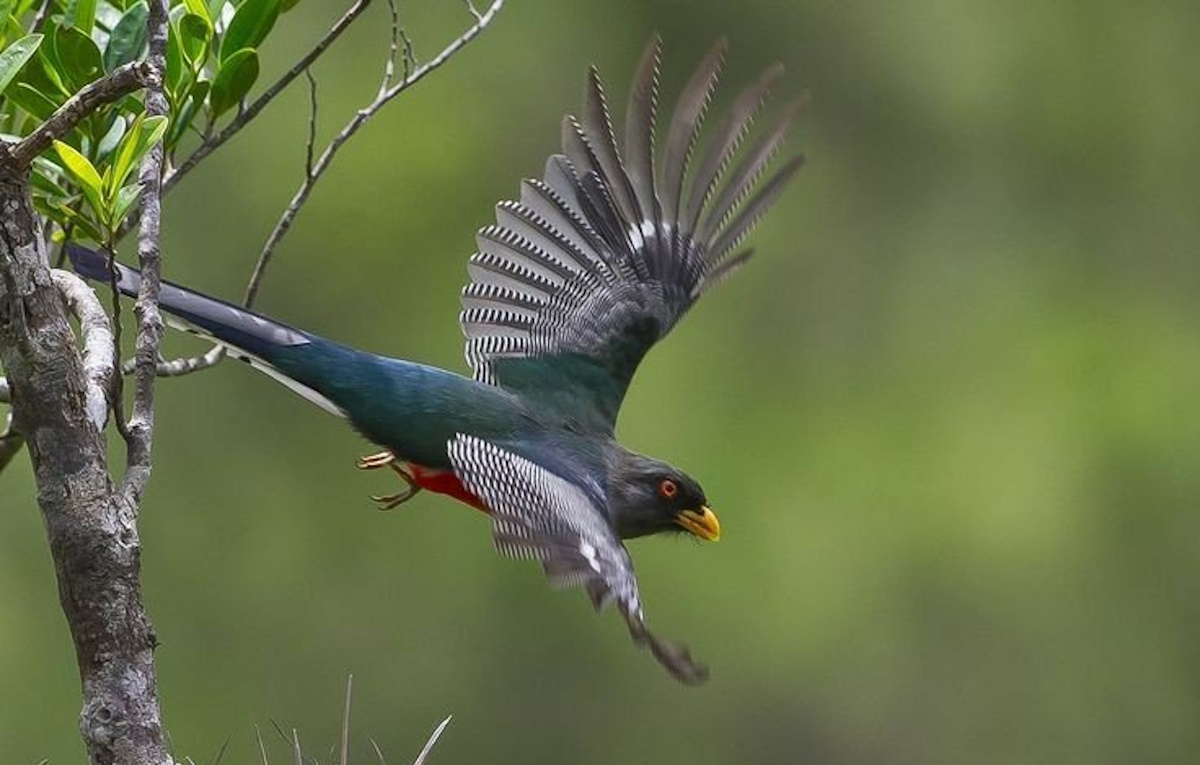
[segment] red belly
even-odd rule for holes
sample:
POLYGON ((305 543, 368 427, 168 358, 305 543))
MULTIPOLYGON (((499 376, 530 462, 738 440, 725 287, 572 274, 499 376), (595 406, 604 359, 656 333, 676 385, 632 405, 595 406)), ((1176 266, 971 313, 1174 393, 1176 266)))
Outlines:
POLYGON ((417 485, 422 489, 433 492, 447 495, 465 503, 487 514, 489 512, 480 499, 469 492, 454 473, 450 470, 435 468, 431 468, 411 463, 407 463, 417 485))

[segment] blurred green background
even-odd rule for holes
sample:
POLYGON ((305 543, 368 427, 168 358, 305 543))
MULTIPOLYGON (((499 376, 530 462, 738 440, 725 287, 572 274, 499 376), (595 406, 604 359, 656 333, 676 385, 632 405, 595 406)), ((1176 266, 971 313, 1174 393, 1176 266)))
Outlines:
MULTIPOLYGON (((510 2, 490 30, 451 64, 388 108, 345 149, 281 248, 259 304, 264 311, 357 346, 464 370, 456 311, 474 232, 557 145, 560 114, 578 107, 587 65, 597 63, 617 104, 651 31, 664 34, 668 100, 714 36, 732 39, 725 95, 777 57, 788 67, 785 91, 810 90, 815 100, 791 145, 811 161, 756 234, 757 262, 699 306, 643 367, 619 424, 623 441, 701 476, 727 531, 718 546, 645 539, 632 544, 652 625, 689 643, 714 669, 707 687, 683 689, 630 644, 617 617, 596 618, 581 594, 549 592, 537 568, 494 555, 485 521, 448 499, 425 495, 389 515, 375 511, 365 495, 394 488, 386 476, 356 472, 352 459, 370 448, 338 422, 239 364, 160 384, 155 472, 142 517, 146 600, 159 634, 160 693, 177 756, 208 763, 228 737, 227 763, 255 762, 254 725, 293 727, 321 759, 335 741, 344 675, 355 673, 352 754, 371 763, 370 735, 393 762, 409 762, 442 715, 456 716, 432 760, 441 763, 1180 763, 1200 752, 1200 425, 1194 404, 1200 385, 1200 103, 1195 96, 1200 15, 1194 3, 801 2, 510 2)), ((0 475, 0 749, 6 763, 80 762, 78 681, 25 457, 0 475)), ((166 275, 218 295, 239 297, 254 257, 302 174, 308 96, 298 87, 168 197, 166 275)), ((375 92, 387 39, 387 8, 382 2, 316 67, 324 138, 375 92)), ((348 3, 310 1, 285 16, 267 49, 267 82, 318 36, 348 3)), ((411 0, 401 9, 420 58, 430 57, 468 21, 459 2, 411 0)), ((171 353, 202 349, 192 338, 171 337, 171 353)))

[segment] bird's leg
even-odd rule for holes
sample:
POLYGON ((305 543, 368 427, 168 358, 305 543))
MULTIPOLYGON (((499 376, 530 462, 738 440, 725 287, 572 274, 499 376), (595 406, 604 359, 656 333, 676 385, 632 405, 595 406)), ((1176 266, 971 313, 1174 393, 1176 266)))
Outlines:
POLYGON ((391 468, 404 482, 407 487, 404 491, 388 495, 371 495, 371 499, 379 504, 379 510, 390 510, 415 496, 421 490, 412 474, 408 472, 390 451, 383 451, 378 453, 361 457, 356 460, 356 467, 363 470, 372 470, 387 466, 391 468))

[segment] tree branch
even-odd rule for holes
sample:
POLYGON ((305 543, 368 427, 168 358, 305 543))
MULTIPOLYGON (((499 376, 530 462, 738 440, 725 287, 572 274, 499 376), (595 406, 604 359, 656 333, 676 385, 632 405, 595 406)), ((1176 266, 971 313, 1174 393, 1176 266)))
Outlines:
MULTIPOLYGON (((297 214, 341 147, 373 116, 385 105, 444 64, 486 28, 503 5, 504 0, 494 0, 485 12, 479 13, 468 0, 466 4, 476 23, 449 44, 433 59, 407 72, 404 78, 394 85, 390 84, 394 64, 385 68, 385 74, 378 93, 373 101, 357 113, 330 142, 313 165, 276 224, 262 250, 246 289, 243 303, 248 307, 253 306, 267 268, 279 243, 290 228, 297 214)), ((394 43, 391 49, 393 57, 396 49, 394 43)))
POLYGON ((132 62, 116 69, 107 75, 91 82, 70 98, 28 136, 7 149, 13 160, 21 166, 27 166, 56 139, 62 138, 84 119, 102 106, 116 101, 146 85, 149 77, 149 69, 146 62, 132 62))
POLYGON ((83 348, 82 366, 85 377, 85 407, 87 415, 97 430, 102 431, 107 422, 114 371, 114 338, 112 326, 108 316, 94 291, 78 276, 68 271, 52 270, 51 277, 70 310, 80 322, 83 348))
POLYGON ((177 167, 167 174, 163 181, 164 193, 169 190, 202 160, 230 139, 253 119, 298 76, 306 71, 366 9, 372 0, 357 0, 309 52, 302 57, 282 76, 245 109, 241 112, 215 136, 207 139, 177 167))
MULTIPOLYGON (((114 351, 112 326, 95 292, 79 277, 67 271, 51 270, 51 278, 70 310, 80 322, 83 347, 82 363, 85 380, 85 411, 94 426, 102 431, 107 421, 114 374, 114 351)), ((4 427, 0 429, 0 473, 20 450, 24 442, 23 437, 13 427, 13 413, 10 409, 5 415, 4 427)), ((11 388, 7 378, 0 377, 0 402, 11 403, 11 388)))
MULTIPOLYGON (((158 305, 161 267, 160 241, 162 184, 164 153, 163 143, 159 142, 146 153, 139 170, 139 183, 142 189, 138 242, 138 255, 141 283, 134 309, 137 318, 136 357, 133 411, 126 428, 127 466, 123 489, 129 502, 136 508, 150 476, 154 412, 153 406, 156 364, 163 325, 158 305)), ((147 83, 145 94, 146 113, 148 117, 169 115, 169 104, 163 87, 168 33, 168 0, 150 0, 148 21, 149 33, 149 50, 146 62, 154 74, 147 83)))

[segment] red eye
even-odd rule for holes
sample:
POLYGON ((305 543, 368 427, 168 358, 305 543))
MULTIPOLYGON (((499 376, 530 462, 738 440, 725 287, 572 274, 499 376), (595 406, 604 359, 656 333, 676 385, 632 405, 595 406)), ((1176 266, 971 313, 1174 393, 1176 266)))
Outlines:
POLYGON ((660 484, 659 488, 659 492, 662 497, 668 499, 674 498, 678 493, 678 486, 672 479, 663 479, 660 484))

